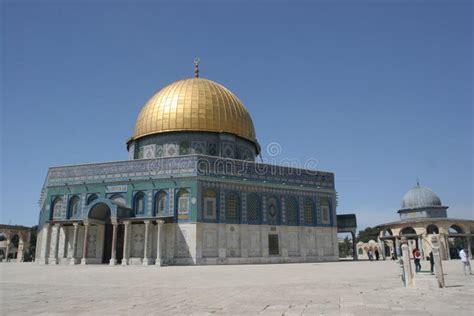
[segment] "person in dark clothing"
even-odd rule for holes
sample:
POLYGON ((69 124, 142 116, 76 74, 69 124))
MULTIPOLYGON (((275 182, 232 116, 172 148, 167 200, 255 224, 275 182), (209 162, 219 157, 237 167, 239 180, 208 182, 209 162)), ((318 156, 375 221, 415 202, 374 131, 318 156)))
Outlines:
POLYGON ((434 274, 434 258, 432 250, 429 255, 430 266, 431 274, 434 274))
POLYGON ((375 255, 377 262, 379 259, 380 255, 378 249, 375 249, 375 255))

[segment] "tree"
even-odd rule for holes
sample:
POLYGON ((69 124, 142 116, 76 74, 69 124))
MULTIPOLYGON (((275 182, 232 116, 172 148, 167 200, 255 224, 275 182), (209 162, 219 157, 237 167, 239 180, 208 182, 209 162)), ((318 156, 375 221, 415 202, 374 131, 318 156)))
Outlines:
POLYGON ((350 241, 348 236, 346 236, 343 241, 339 241, 339 257, 341 258, 345 258, 349 256, 352 256, 352 242, 350 241))
POLYGON ((363 230, 364 231, 359 231, 357 238, 357 242, 361 241, 365 243, 369 242, 369 240, 374 240, 376 241, 379 235, 380 231, 380 229, 375 227, 374 228, 370 227, 368 227, 363 230))

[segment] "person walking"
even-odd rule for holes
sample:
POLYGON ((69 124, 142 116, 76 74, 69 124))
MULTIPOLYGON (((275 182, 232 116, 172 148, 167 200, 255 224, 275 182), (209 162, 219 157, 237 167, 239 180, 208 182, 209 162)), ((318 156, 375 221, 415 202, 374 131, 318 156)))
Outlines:
POLYGON ((431 274, 434 274, 434 258, 432 250, 429 255, 430 266, 431 274))
POLYGON ((460 250, 459 255, 461 262, 463 266, 463 271, 465 275, 472 274, 471 270, 470 261, 468 255, 467 249, 465 248, 464 248, 460 250))
POLYGON ((415 248, 413 252, 415 266, 416 268, 416 272, 420 272, 421 270, 421 262, 420 264, 421 256, 421 252, 417 249, 419 248, 415 248))
POLYGON ((377 262, 378 261, 380 256, 378 249, 376 248, 374 252, 377 262))

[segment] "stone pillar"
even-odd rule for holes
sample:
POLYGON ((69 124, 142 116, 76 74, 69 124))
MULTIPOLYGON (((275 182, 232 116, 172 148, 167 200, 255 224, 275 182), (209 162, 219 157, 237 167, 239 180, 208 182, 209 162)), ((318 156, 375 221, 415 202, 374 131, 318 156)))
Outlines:
POLYGON ((400 258, 401 257, 400 250, 400 241, 398 237, 395 237, 395 254, 396 258, 400 258))
POLYGON ((6 245, 6 249, 5 262, 8 262, 8 258, 10 247, 11 241, 9 235, 7 235, 6 245))
POLYGON ((130 223, 129 221, 124 221, 124 237, 123 250, 123 254, 122 265, 124 266, 128 265, 129 258, 128 247, 129 232, 130 228, 129 229, 130 223))
POLYGON ((144 222, 145 226, 144 246, 144 252, 143 265, 147 266, 149 263, 149 256, 148 252, 149 244, 148 246, 149 240, 149 228, 150 222, 149 220, 145 220, 144 222))
POLYGON ((352 243, 353 259, 355 261, 359 260, 358 259, 358 255, 357 251, 355 234, 357 234, 353 231, 351 231, 352 243))
POLYGON ((49 264, 53 264, 53 265, 58 263, 58 254, 59 238, 60 228, 60 224, 56 224, 54 225, 53 234, 51 240, 51 250, 49 260, 49 264))
POLYGON ((70 260, 70 264, 72 265, 76 264, 76 256, 77 248, 78 230, 78 223, 73 223, 73 227, 74 229, 73 233, 72 248, 72 255, 70 260))
POLYGON ((158 266, 162 266, 163 262, 162 261, 162 257, 163 251, 162 247, 163 239, 163 227, 164 221, 162 220, 157 220, 157 247, 155 265, 158 266))
POLYGON ((84 265, 87 263, 88 243, 89 224, 90 223, 84 222, 84 223, 84 227, 85 231, 84 232, 83 251, 82 257, 81 264, 84 265))
POLYGON ((437 235, 433 235, 431 238, 432 249, 434 262, 434 268, 436 277, 438 282, 438 286, 441 288, 445 287, 444 275, 440 253, 439 240, 437 235))
MULTIPOLYGON (((472 258, 472 250, 471 252, 472 247, 471 242, 472 238, 471 237, 472 235, 468 235, 467 238, 467 251, 469 254, 469 260, 473 259, 472 258)), ((472 234, 472 232, 470 233, 472 234)))
POLYGON ((43 226, 42 230, 41 243, 40 250, 40 254, 38 262, 42 264, 47 264, 48 262, 49 253, 50 235, 51 231, 50 224, 46 222, 43 226))
POLYGON ((465 247, 467 250, 467 254, 468 260, 471 260, 471 251, 470 238, 469 234, 467 234, 466 239, 466 247, 465 247))
POLYGON ((450 260, 451 260, 451 257, 449 243, 449 237, 447 236, 445 236, 446 251, 447 255, 447 259, 450 260))
POLYGON ((17 251, 17 256, 16 260, 19 264, 19 262, 23 262, 24 256, 24 242, 22 237, 20 237, 20 238, 17 251))
POLYGON ((112 266, 116 264, 116 249, 117 233, 118 223, 115 221, 113 221, 112 224, 113 229, 112 238, 111 258, 109 261, 109 265, 113 265, 112 266))
POLYGON ((424 259, 424 254, 422 241, 423 241, 421 236, 422 235, 418 236, 418 248, 420 252, 423 259, 424 259))
POLYGON ((406 238, 403 238, 402 243, 402 254, 404 278, 405 283, 405 287, 412 287, 414 286, 413 277, 413 273, 411 264, 410 259, 410 253, 408 244, 406 238))

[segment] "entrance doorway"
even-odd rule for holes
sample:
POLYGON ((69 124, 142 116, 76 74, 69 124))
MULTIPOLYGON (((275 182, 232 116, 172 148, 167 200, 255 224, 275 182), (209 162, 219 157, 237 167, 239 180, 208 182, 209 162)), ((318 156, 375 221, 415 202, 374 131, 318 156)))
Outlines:
POLYGON ((113 229, 112 224, 108 223, 104 225, 104 236, 103 255, 102 262, 103 264, 107 264, 110 262, 112 249, 112 239, 113 229))
POLYGON ((89 212, 89 218, 95 221, 94 225, 104 226, 104 241, 102 247, 102 259, 100 262, 108 264, 111 257, 112 247, 112 237, 113 231, 111 223, 111 218, 110 220, 111 213, 110 209, 107 204, 103 203, 99 203, 94 205, 89 212))
POLYGON ((279 255, 279 239, 277 234, 269 234, 268 236, 269 254, 270 255, 279 255))

